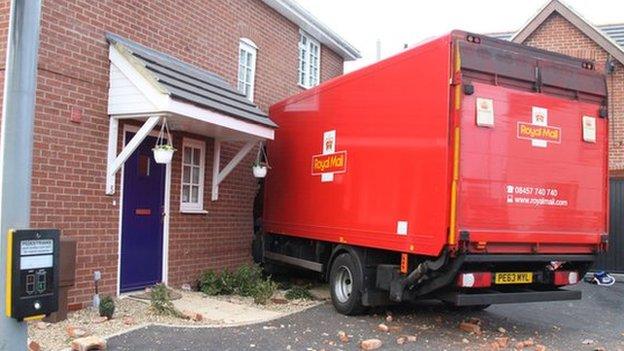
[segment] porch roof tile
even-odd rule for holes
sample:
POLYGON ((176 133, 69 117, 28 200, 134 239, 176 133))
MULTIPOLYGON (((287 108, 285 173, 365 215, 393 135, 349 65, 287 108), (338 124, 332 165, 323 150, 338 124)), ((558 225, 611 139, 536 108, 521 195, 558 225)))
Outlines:
POLYGON ((106 38, 109 43, 116 46, 134 58, 152 77, 159 89, 169 94, 172 98, 182 100, 238 118, 266 126, 273 127, 277 126, 265 113, 221 77, 211 72, 178 59, 172 56, 147 47, 112 33, 107 33, 106 38))

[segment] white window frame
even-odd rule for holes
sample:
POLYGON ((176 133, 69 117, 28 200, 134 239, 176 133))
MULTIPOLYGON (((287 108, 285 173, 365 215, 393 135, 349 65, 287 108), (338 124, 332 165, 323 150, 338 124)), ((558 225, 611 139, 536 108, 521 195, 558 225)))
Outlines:
MULTIPOLYGON (((180 212, 185 213, 207 213, 204 209, 204 194, 205 172, 205 157, 206 159, 205 151, 206 149, 204 141, 195 139, 183 138, 181 157, 180 189, 180 212), (198 201, 197 203, 191 202, 183 202, 184 174, 185 161, 184 156, 185 148, 187 147, 195 148, 200 150, 199 177, 198 201)), ((192 198, 192 191, 189 187, 189 199, 192 198)), ((192 169, 189 180, 190 179, 191 183, 186 185, 192 184, 192 169)), ((191 168, 196 166, 190 164, 191 168)))
POLYGON ((255 83, 257 52, 258 49, 254 42, 249 39, 245 38, 241 38, 239 44, 238 58, 238 62, 237 87, 238 91, 247 96, 248 99, 253 102, 254 98, 255 83), (241 53, 250 54, 251 56, 251 65, 249 66, 241 63, 241 53), (244 86, 249 84, 249 90, 246 94, 244 90, 241 90, 241 82, 244 86), (245 73, 247 69, 250 69, 250 77, 242 76, 241 77, 241 73, 245 73), (249 77, 249 80, 245 79, 249 77))
POLYGON ((314 87, 320 83, 321 61, 321 46, 319 42, 302 30, 300 30, 300 34, 298 46, 298 85, 306 89, 314 87), (317 57, 314 57, 313 52, 314 46, 317 51, 317 57), (312 75, 311 69, 315 70, 314 75, 312 75), (316 66, 312 65, 315 60, 316 66), (303 39, 305 39, 305 43, 303 43, 303 39))

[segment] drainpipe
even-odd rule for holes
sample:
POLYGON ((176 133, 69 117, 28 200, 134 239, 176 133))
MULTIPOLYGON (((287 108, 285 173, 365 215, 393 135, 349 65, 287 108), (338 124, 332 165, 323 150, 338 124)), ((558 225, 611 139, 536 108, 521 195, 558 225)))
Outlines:
MULTIPOLYGON (((3 296, 6 280, 7 231, 11 228, 21 229, 29 227, 30 221, 31 182, 32 166, 33 131, 35 108, 35 95, 37 72, 37 62, 41 8, 41 0, 11 0, 6 57, 4 91, 0 140, 0 284, 3 296)), ((25 350, 27 342, 27 324, 5 316, 5 297, 0 299, 0 350, 25 350)))

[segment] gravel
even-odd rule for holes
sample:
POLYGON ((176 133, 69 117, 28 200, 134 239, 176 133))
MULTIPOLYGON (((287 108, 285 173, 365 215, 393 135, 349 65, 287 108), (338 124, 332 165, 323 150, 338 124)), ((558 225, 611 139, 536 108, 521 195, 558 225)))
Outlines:
MULTIPOLYGON (((171 316, 164 316, 154 313, 150 308, 149 302, 132 298, 124 297, 115 300, 115 313, 113 319, 104 322, 98 321, 99 314, 95 308, 87 308, 77 311, 68 313, 68 319, 54 324, 30 322, 28 330, 29 338, 41 344, 41 349, 46 351, 61 350, 69 347, 72 340, 67 333, 67 327, 72 326, 86 330, 89 335, 96 335, 104 337, 118 334, 150 324, 160 324, 182 326, 214 326, 225 325, 223 321, 212 320, 205 318, 201 321, 194 321, 171 316)), ((215 299, 236 304, 247 305, 262 309, 284 313, 284 315, 303 310, 311 306, 317 305, 319 301, 294 300, 282 304, 269 302, 265 305, 259 305, 254 303, 252 298, 236 296, 214 296, 208 297, 199 292, 176 291, 184 296, 189 295, 201 296, 207 299, 215 299)), ((278 291, 273 297, 278 298, 283 297, 284 291, 278 291)))

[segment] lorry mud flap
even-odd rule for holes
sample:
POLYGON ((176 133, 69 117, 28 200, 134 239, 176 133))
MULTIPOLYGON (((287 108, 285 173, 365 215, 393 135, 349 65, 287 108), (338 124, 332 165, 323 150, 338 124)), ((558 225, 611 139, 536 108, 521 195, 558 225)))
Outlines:
POLYGON ((493 290, 489 290, 481 292, 472 293, 450 292, 440 296, 443 301, 449 302, 457 306, 469 306, 495 304, 553 301, 572 300, 576 300, 581 299, 581 291, 559 289, 543 291, 544 290, 537 290, 525 289, 524 291, 516 292, 502 292, 493 290))

